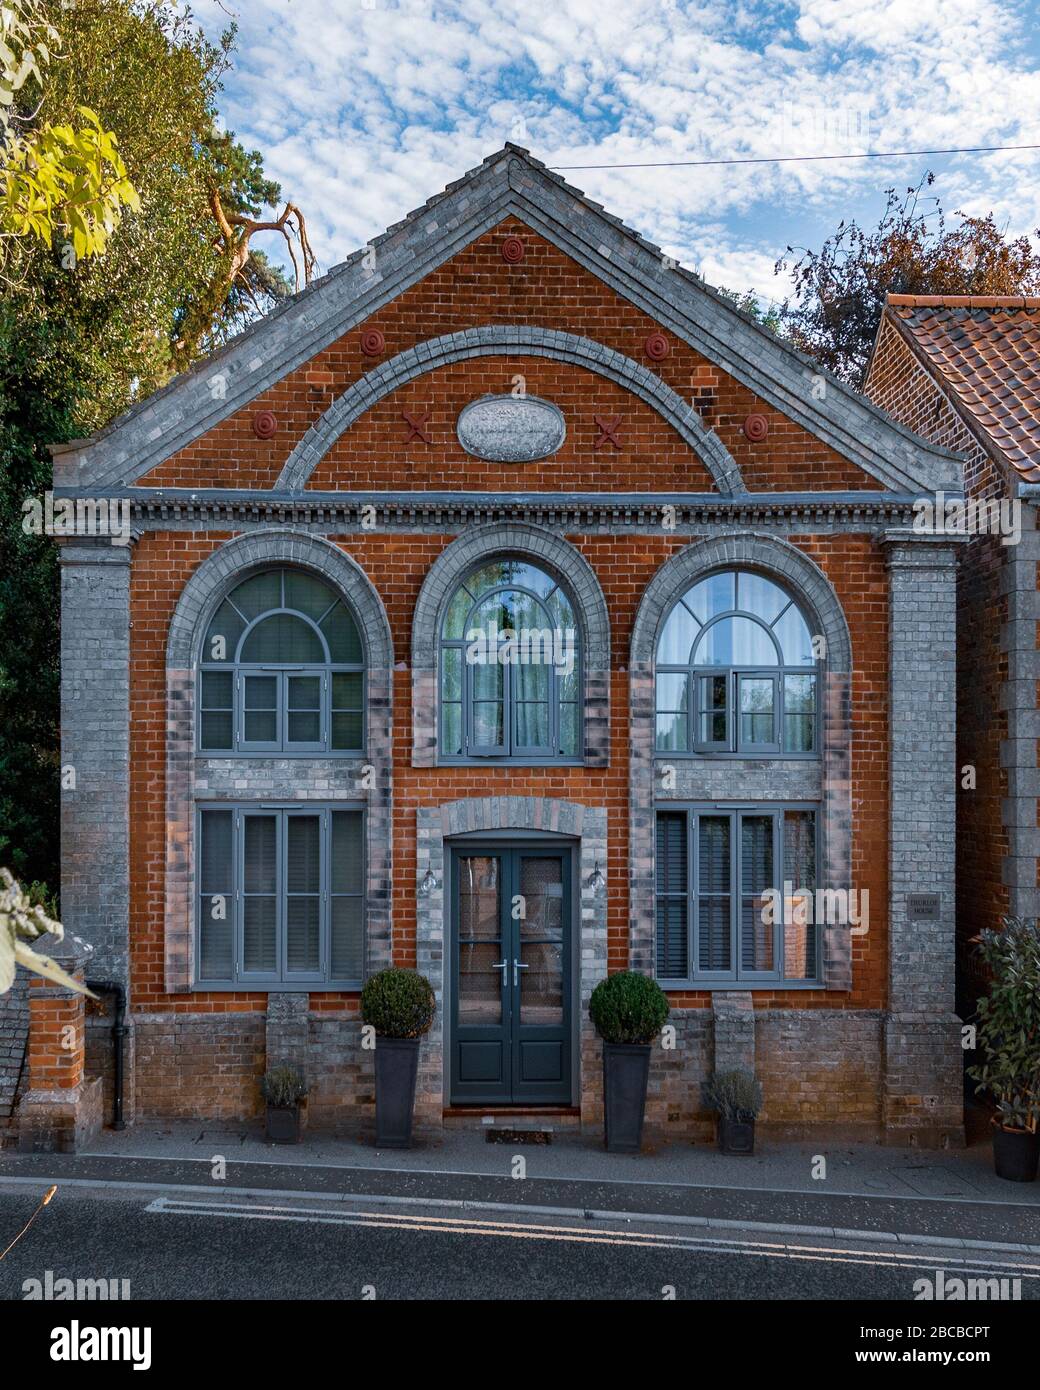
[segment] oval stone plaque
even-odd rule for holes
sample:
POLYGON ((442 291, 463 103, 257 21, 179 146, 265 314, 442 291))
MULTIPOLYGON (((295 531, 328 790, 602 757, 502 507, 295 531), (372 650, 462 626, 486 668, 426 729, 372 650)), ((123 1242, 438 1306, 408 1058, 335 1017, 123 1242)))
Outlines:
POLYGON ((556 453, 566 437, 566 424, 562 412, 552 403, 536 397, 504 395, 483 397, 465 406, 457 419, 456 430, 460 444, 467 453, 489 461, 515 463, 534 461, 556 453))

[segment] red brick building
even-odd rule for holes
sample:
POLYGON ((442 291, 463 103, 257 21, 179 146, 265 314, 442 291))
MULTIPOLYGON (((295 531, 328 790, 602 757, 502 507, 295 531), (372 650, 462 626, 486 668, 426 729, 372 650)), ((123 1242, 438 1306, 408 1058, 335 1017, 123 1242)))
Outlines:
MULTIPOLYGON (((595 1131, 601 1122, 599 1046, 586 1012, 594 983, 617 968, 655 972, 669 995, 675 1032, 654 1049, 648 1122, 667 1137, 705 1129, 699 1085, 715 1067, 753 1065, 765 1088, 765 1123, 793 1133, 821 1126, 896 1142, 956 1139, 961 1127, 960 1054, 953 993, 955 540, 913 530, 914 498, 961 489, 961 464, 825 374, 522 151, 509 145, 262 322, 99 434, 56 454, 55 492, 73 499, 129 498, 133 543, 79 537, 63 545, 63 763, 77 772, 64 803, 63 908, 68 926, 96 947, 90 971, 124 984, 130 1000, 126 1103, 130 1117, 245 1118, 257 1112, 264 1061, 292 1057, 309 1073, 311 1124, 364 1129, 372 1112, 372 1054, 361 1046, 357 993, 365 976, 392 961, 424 971, 438 992, 437 1020, 421 1051, 420 1121, 429 1128, 532 1107, 595 1131), (812 909, 764 919, 768 890, 812 909), (552 657, 515 655, 524 631, 552 642, 552 657)), ((90 1026, 87 1072, 105 1067, 107 1031, 90 1026)))
MULTIPOLYGON (((999 927, 1003 915, 1040 916, 1040 797, 1037 625, 1040 540, 1035 523, 1040 484, 1040 298, 889 295, 864 386, 869 397, 914 431, 963 457, 967 507, 958 576, 958 890, 957 898, 959 1011, 972 1013, 981 983, 970 940, 984 927, 999 927)), ((951 530, 958 524, 955 509, 946 507, 951 530)))

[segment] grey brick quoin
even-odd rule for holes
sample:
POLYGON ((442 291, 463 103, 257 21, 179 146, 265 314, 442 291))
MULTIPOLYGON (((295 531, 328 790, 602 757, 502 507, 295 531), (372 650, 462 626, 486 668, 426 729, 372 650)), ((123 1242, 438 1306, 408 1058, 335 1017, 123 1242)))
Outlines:
POLYGON ((895 531, 888 536, 889 594, 890 788, 889 1010, 884 1033, 884 1130, 891 1143, 912 1132, 919 1141, 963 1142, 961 1024, 954 1012, 955 958, 956 743, 956 550, 949 539, 895 531), (914 895, 931 894, 938 897, 938 914, 930 919, 914 907, 914 895))

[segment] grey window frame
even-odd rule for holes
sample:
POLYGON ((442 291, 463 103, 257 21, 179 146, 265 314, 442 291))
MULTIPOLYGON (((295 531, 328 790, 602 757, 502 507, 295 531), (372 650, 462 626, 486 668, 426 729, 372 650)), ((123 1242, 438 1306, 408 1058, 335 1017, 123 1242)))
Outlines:
MULTIPOLYGON (((491 763, 518 766, 583 766, 585 759, 585 722, 584 645, 578 617, 578 607, 569 586, 539 564, 536 556, 505 554, 483 556, 455 582, 440 615, 437 638, 437 740, 439 765, 471 766, 491 763), (546 750, 519 744, 515 736, 518 701, 513 698, 513 668, 507 664, 500 667, 503 673, 503 720, 504 744, 479 746, 473 742, 473 708, 472 687, 474 663, 465 661, 465 649, 472 644, 465 639, 465 625, 462 638, 444 638, 443 631, 448 609, 458 591, 477 573, 496 561, 514 560, 544 573, 565 596, 574 615, 576 644, 575 669, 577 693, 578 748, 575 754, 554 752, 560 745, 562 707, 571 702, 560 700, 560 677, 554 666, 550 677, 551 685, 548 704, 550 742, 546 750), (445 751, 445 707, 460 701, 444 701, 444 653, 451 650, 461 650, 461 722, 463 753, 455 754, 445 751)), ((520 582, 505 581, 480 595, 473 605, 482 604, 499 592, 516 591, 528 594, 541 609, 546 609, 545 599, 520 582)))
POLYGON ((655 803, 654 832, 655 859, 658 815, 680 815, 685 818, 686 848, 686 893, 673 892, 662 895, 673 900, 686 900, 686 957, 688 972, 684 977, 661 976, 657 970, 659 954, 657 900, 659 895, 655 868, 654 965, 657 981, 667 990, 694 989, 750 989, 763 988, 791 990, 823 988, 822 924, 813 918, 815 976, 810 980, 785 977, 783 919, 774 923, 773 957, 777 967, 769 972, 743 968, 741 952, 741 816, 770 815, 773 819, 773 861, 780 871, 780 882, 770 886, 782 891, 784 858, 783 826, 787 812, 814 812, 815 887, 819 889, 823 847, 822 803, 809 801, 759 802, 707 802, 675 800, 655 803), (699 938, 697 915, 699 895, 699 850, 697 830, 700 816, 730 817, 729 899, 730 903, 730 969, 724 972, 699 969, 699 938))
MULTIPOLYGON (((327 581, 322 581, 332 596, 328 609, 316 620, 284 603, 284 574, 290 566, 274 565, 255 573, 275 572, 282 575, 282 604, 266 610, 249 620, 241 613, 245 626, 237 642, 234 659, 223 663, 199 659, 196 682, 198 715, 196 722, 196 753, 206 757, 324 757, 356 759, 365 755, 367 744, 368 673, 363 628, 351 603, 327 581), (325 653, 324 663, 262 663, 241 661, 239 655, 252 631, 261 623, 280 614, 300 619, 315 632, 325 653), (232 745, 206 748, 203 744, 203 677, 212 674, 230 675, 232 682, 232 745), (334 675, 361 674, 360 717, 361 741, 356 748, 332 748, 332 732, 334 675), (288 740, 288 702, 289 681, 292 676, 314 676, 320 678, 319 707, 320 738, 317 742, 288 740), (245 739, 245 698, 247 677, 266 677, 277 680, 275 714, 278 737, 275 741, 252 741, 245 739), (331 662, 327 640, 319 624, 338 602, 346 609, 355 625, 362 648, 362 660, 356 663, 331 662)), ((235 607, 233 597, 237 583, 221 599, 235 607)), ((252 574, 244 576, 241 582, 256 577, 252 574)))
MULTIPOLYGON (((713 666, 659 662, 655 645, 654 757, 672 760, 704 758, 727 759, 781 758, 817 761, 821 757, 822 733, 821 693, 823 664, 820 660, 805 666, 785 666, 783 652, 773 629, 790 607, 794 607, 808 624, 803 606, 791 592, 771 575, 763 575, 788 599, 770 624, 750 610, 737 607, 712 615, 707 622, 699 623, 694 646, 698 646, 704 631, 726 619, 744 617, 760 626, 770 637, 777 655, 776 666, 713 666), (769 746, 745 743, 741 736, 739 699, 741 677, 775 678, 774 737, 769 746), (658 675, 687 675, 689 680, 686 715, 686 749, 664 749, 658 743, 657 679, 658 675), (787 677, 809 675, 814 679, 813 746, 810 750, 784 750, 787 677), (699 738, 700 680, 713 675, 727 678, 727 745, 699 738)), ((675 610, 693 586, 688 584, 668 607, 661 624, 661 633, 675 610)), ((728 565, 713 573, 754 574, 759 572, 745 565, 728 565)), ((705 573, 696 582, 711 577, 705 573)))
POLYGON ((201 864, 202 818, 208 812, 232 812, 232 974, 228 977, 202 978, 201 969, 202 892, 197 882, 194 889, 194 944, 193 989, 200 992, 258 991, 263 992, 360 990, 364 978, 337 978, 331 974, 332 952, 332 897, 358 897, 361 904, 362 963, 366 957, 367 917, 368 815, 364 801, 272 802, 214 800, 196 803, 194 822, 195 863, 201 864), (276 942, 278 965, 274 972, 245 971, 243 967, 244 897, 244 827, 247 817, 270 816, 276 817, 276 942), (287 828, 289 818, 316 815, 320 818, 319 967, 317 971, 288 971, 287 966, 287 828), (362 861, 360 894, 332 893, 332 816, 339 812, 359 813, 362 861))

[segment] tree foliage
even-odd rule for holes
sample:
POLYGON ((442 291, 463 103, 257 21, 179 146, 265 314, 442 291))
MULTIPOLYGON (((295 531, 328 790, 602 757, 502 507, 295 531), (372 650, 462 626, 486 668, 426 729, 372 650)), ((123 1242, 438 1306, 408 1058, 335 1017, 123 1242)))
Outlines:
POLYGON ((80 126, 45 121, 34 128, 32 116, 19 113, 16 102, 20 95, 41 103, 40 93, 59 32, 47 18, 41 0, 5 0, 0 9, 0 271, 6 264, 13 239, 35 237, 51 248, 57 236, 63 239, 63 263, 68 265, 83 257, 102 254, 125 206, 135 210, 140 206, 136 191, 128 179, 114 133, 103 129, 95 112, 85 105, 77 108, 80 126))
POLYGON ((97 114, 100 130, 116 132, 119 157, 141 204, 111 227, 103 253, 69 263, 57 241, 31 236, 11 240, 0 317, 0 855, 23 881, 56 881, 58 861, 58 580, 53 542, 21 530, 22 502, 50 487, 51 463, 47 445, 90 434, 264 311, 293 287, 248 241, 265 208, 278 202, 282 191, 264 174, 262 157, 219 129, 217 100, 235 40, 232 28, 211 44, 190 16, 168 0, 80 0, 68 8, 53 0, 41 8, 61 40, 49 55, 42 100, 23 81, 9 103, 28 139, 48 126, 79 128, 84 107, 97 114), (215 202, 246 241, 246 255, 233 255, 213 214, 215 202))
POLYGON ((949 227, 938 197, 923 193, 934 181, 928 173, 920 184, 900 194, 893 188, 886 190, 886 206, 877 226, 871 229, 843 220, 818 251, 789 247, 776 264, 777 273, 790 269, 794 279, 794 301, 784 303, 780 326, 793 343, 848 384, 860 387, 881 319, 886 294, 1011 295, 1035 293, 1040 286, 1040 259, 1027 236, 1007 240, 990 212, 984 217, 955 214, 961 221, 949 227))

